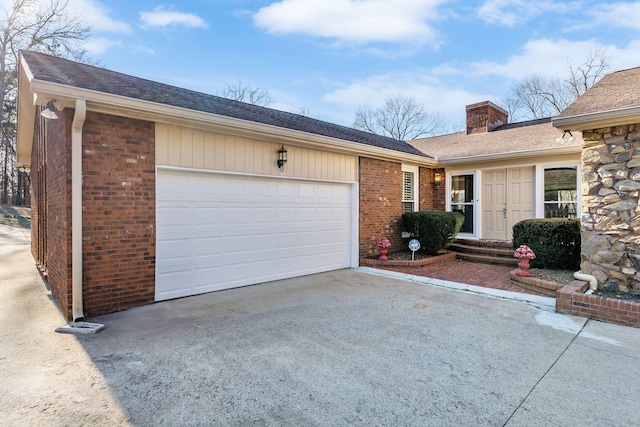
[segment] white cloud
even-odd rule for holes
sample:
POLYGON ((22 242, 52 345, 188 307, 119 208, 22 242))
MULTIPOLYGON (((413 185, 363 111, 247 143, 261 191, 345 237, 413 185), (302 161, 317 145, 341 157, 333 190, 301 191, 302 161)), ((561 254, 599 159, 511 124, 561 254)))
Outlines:
POLYGON ((317 37, 335 39, 344 42, 360 44, 375 42, 410 43, 419 44, 435 42, 437 38, 436 31, 427 23, 438 18, 437 7, 446 0, 283 0, 260 9, 254 16, 255 25, 266 30, 272 34, 301 34, 317 37))
POLYGON ((545 0, 536 1, 534 0, 488 0, 482 5, 478 11, 478 15, 484 20, 490 23, 496 23, 507 26, 512 27, 522 22, 527 21, 543 13, 564 13, 575 10, 578 6, 577 2, 568 3, 545 0))
POLYGON ((418 103, 423 105, 427 111, 442 113, 454 125, 461 123, 464 117, 464 106, 476 102, 491 99, 493 95, 477 93, 461 89, 459 85, 448 83, 429 75, 423 70, 416 70, 412 72, 403 72, 375 75, 355 81, 348 85, 333 91, 325 95, 324 101, 349 109, 352 117, 357 106, 362 105, 378 106, 382 105, 387 97, 400 94, 414 98, 418 103))
POLYGON ((586 13, 596 19, 596 22, 605 25, 612 25, 618 28, 628 28, 640 30, 640 2, 622 2, 618 3, 612 3, 597 5, 586 13))
POLYGON ((70 0, 69 5, 70 11, 80 16, 82 21, 91 26, 93 31, 100 32, 131 33, 131 28, 128 23, 116 20, 110 17, 110 10, 97 1, 93 0, 70 0))
POLYGON ((158 27, 181 26, 192 28, 206 28, 208 25, 204 20, 195 14, 175 11, 166 9, 162 6, 157 6, 153 11, 143 12, 140 13, 140 20, 142 21, 143 27, 158 27))
POLYGON ((123 44, 119 41, 110 39, 103 37, 93 37, 85 40, 83 44, 84 49, 91 55, 99 55, 103 54, 108 50, 114 47, 120 46, 123 44))
POLYGON ((517 80, 535 74, 553 77, 566 75, 569 63, 576 65, 583 63, 588 58, 589 54, 597 48, 615 58, 619 56, 621 50, 614 46, 601 44, 595 40, 571 41, 565 39, 557 40, 539 39, 527 42, 522 48, 522 52, 511 56, 503 62, 487 61, 459 65, 461 66, 451 67, 461 73, 469 73, 479 76, 498 76, 510 79, 517 80))

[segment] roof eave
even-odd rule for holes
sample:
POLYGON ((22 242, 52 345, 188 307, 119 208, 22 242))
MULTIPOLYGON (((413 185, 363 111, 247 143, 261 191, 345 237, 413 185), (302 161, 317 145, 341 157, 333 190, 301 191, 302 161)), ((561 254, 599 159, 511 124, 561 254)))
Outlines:
POLYGON ((546 148, 531 150, 505 153, 491 154, 451 158, 447 158, 439 157, 436 159, 439 165, 455 165, 473 163, 479 163, 504 160, 509 160, 527 158, 538 156, 550 156, 575 153, 581 153, 581 146, 575 145, 570 146, 560 146, 556 148, 546 148))
POLYGON ((293 143, 297 145, 326 149, 330 147, 339 152, 414 163, 433 167, 436 163, 433 158, 331 137, 240 119, 147 101, 39 80, 30 79, 30 91, 45 100, 56 99, 59 104, 70 107, 75 105, 75 99, 83 99, 87 101, 87 109, 91 111, 136 118, 155 122, 193 127, 205 130, 220 130, 229 132, 230 128, 249 137, 268 136, 279 143, 293 143))
POLYGON ((640 123, 640 106, 632 106, 628 107, 604 111, 580 114, 561 117, 552 118, 552 125, 561 130, 581 131, 628 124, 635 123, 640 123))

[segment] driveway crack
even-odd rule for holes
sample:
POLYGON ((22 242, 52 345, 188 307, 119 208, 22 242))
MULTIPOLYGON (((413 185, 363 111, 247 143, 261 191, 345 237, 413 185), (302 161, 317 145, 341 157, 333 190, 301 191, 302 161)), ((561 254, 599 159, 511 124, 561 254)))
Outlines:
POLYGON ((503 427, 507 426, 515 414, 523 405, 529 397, 542 381, 555 366, 562 357, 571 346, 584 329, 589 321, 589 318, 580 329, 570 341, 559 355, 551 365, 545 372, 538 380, 523 399, 521 401, 503 425, 503 427))

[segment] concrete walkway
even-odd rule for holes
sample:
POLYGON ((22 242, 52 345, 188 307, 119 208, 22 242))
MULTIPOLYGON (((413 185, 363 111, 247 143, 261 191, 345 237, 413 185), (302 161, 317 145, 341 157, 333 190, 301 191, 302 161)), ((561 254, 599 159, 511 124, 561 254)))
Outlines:
POLYGON ((442 281, 432 284, 409 277, 374 274, 366 270, 342 270, 160 303, 92 319, 107 326, 99 334, 83 336, 55 334, 53 330, 64 323, 35 270, 24 234, 0 226, 0 341, 0 426, 42 425, 338 425, 531 426, 640 425, 640 330, 556 314, 545 301, 511 300, 509 293, 485 295, 480 288, 442 281))

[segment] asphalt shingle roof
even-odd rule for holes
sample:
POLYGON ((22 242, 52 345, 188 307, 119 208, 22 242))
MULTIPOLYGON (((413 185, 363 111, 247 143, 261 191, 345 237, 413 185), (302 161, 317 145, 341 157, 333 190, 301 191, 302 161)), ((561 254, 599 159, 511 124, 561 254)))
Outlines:
POLYGON ((23 50, 22 54, 34 79, 74 87, 177 107, 299 131, 358 143, 424 157, 429 157, 406 142, 365 132, 300 115, 245 103, 225 98, 185 89, 124 74, 97 67, 39 53, 23 50))
POLYGON ((573 103, 557 116, 559 118, 585 114, 615 110, 627 107, 631 107, 640 106, 640 67, 614 72, 605 76, 582 95, 573 103))
MULTIPOLYGON (((561 131, 553 127, 550 118, 536 120, 503 125, 490 132, 468 135, 464 132, 415 140, 408 142, 421 151, 441 161, 473 157, 512 153, 525 153, 532 150, 548 148, 550 149, 557 148, 559 144, 556 139, 563 135, 561 131)), ((583 141, 580 132, 575 132, 574 141, 568 142, 569 136, 565 137, 563 145, 581 147, 583 141)))

